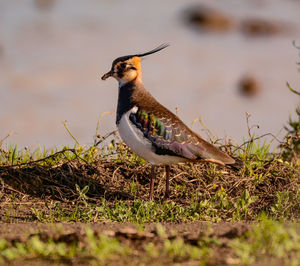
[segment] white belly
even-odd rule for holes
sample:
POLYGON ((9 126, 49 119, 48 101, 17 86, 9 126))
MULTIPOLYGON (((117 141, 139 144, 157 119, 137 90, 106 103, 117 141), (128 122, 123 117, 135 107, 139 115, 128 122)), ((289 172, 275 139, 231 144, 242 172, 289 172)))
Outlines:
POLYGON ((152 144, 149 140, 145 138, 142 132, 135 126, 131 122, 129 118, 129 114, 138 112, 136 106, 123 115, 117 126, 121 137, 124 142, 139 156, 147 161, 152 165, 167 164, 174 164, 186 161, 186 159, 179 157, 167 155, 157 155, 153 149, 152 144))

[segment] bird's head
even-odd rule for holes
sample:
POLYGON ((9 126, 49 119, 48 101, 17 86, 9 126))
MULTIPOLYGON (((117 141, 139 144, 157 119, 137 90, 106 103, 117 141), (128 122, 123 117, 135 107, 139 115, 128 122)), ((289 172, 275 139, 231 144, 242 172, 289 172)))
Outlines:
POLYGON ((106 80, 109 77, 113 77, 118 80, 120 84, 125 84, 134 80, 138 78, 141 78, 141 58, 148 55, 155 53, 169 46, 168 44, 163 44, 150 51, 145 53, 125 56, 120 57, 114 60, 112 64, 111 70, 102 76, 102 80, 106 80))

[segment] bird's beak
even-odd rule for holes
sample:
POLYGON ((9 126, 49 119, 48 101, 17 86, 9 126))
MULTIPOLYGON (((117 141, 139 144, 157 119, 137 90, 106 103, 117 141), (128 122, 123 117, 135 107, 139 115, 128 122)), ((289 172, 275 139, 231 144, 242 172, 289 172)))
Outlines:
POLYGON ((114 74, 112 73, 114 72, 110 71, 108 72, 101 77, 102 80, 106 80, 108 78, 114 74))

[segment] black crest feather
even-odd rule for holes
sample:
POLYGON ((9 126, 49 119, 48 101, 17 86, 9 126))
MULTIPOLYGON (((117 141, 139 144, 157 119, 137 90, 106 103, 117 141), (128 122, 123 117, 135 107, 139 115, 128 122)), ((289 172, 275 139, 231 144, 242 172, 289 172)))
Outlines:
POLYGON ((139 57, 143 57, 157 52, 163 49, 164 49, 170 45, 166 43, 165 43, 163 44, 162 44, 155 48, 150 51, 143 53, 131 55, 123 56, 118 58, 113 61, 113 65, 121 61, 125 61, 131 58, 136 56, 139 57))

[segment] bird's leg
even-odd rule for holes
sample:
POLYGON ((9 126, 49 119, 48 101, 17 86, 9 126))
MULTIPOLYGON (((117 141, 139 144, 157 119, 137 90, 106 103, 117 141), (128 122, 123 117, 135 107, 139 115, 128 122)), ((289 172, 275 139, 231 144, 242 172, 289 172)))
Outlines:
POLYGON ((168 165, 165 166, 166 172, 166 186, 164 199, 168 199, 170 194, 169 189, 169 184, 170 170, 170 166, 168 165))
POLYGON ((155 180, 155 167, 153 164, 151 167, 150 179, 151 177, 150 184, 150 201, 154 200, 153 199, 154 182, 155 180))

